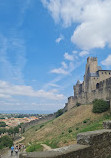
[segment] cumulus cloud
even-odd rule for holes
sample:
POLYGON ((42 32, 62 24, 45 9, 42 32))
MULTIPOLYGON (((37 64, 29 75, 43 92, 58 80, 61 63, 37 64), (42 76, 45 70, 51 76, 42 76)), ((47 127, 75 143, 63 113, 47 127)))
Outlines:
POLYGON ((82 49, 87 50, 94 48, 102 48, 106 46, 107 43, 111 48, 111 34, 110 36, 111 28, 111 22, 110 18, 111 12, 111 1, 109 0, 76 0, 78 1, 70 0, 41 0, 44 6, 48 9, 56 23, 62 23, 64 27, 70 27, 74 22, 77 26, 71 38, 71 41, 82 49))
POLYGON ((109 55, 106 59, 101 62, 101 64, 107 66, 111 66, 111 55, 109 55))
POLYGON ((88 55, 90 53, 87 51, 81 51, 79 54, 79 56, 83 57, 84 56, 88 55))
POLYGON ((65 36, 61 35, 56 39, 56 43, 60 43, 64 38, 64 37, 65 36))
POLYGON ((54 89, 53 91, 53 89, 49 91, 44 91, 43 89, 37 90, 39 91, 34 90, 31 86, 19 85, 13 85, 7 82, 3 81, 0 80, 0 98, 6 98, 14 96, 22 96, 35 97, 48 99, 55 100, 61 99, 60 100, 64 99, 64 95, 63 94, 59 94, 58 95, 57 90, 54 89))

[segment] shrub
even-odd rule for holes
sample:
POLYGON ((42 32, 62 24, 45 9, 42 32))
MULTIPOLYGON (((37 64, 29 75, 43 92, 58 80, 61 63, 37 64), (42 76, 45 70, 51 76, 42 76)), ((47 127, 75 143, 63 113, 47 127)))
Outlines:
POLYGON ((41 128, 45 125, 43 124, 39 126, 41 127, 39 128, 41 128))
POLYGON ((42 145, 38 144, 33 144, 29 146, 26 148, 27 153, 28 152, 40 151, 44 150, 43 149, 42 145))
POLYGON ((84 120, 83 123, 87 123, 87 120, 84 120))
POLYGON ((68 132, 71 133, 72 131, 70 128, 68 132))
POLYGON ((56 114, 56 118, 62 115, 63 114, 63 110, 61 109, 57 111, 56 114))
POLYGON ((78 126, 76 129, 77 130, 79 130, 78 126))
POLYGON ((81 104, 77 102, 76 105, 77 107, 81 105, 81 104))
POLYGON ((108 102, 101 99, 95 99, 93 102, 93 107, 92 111, 95 113, 101 113, 107 111, 110 107, 109 103, 108 102))

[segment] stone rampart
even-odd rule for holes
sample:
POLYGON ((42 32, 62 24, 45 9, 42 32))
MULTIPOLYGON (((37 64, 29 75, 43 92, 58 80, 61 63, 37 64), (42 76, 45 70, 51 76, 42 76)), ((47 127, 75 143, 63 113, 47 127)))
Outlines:
POLYGON ((44 123, 51 120, 55 118, 56 114, 55 113, 53 114, 49 114, 48 116, 44 116, 44 117, 37 119, 39 120, 34 120, 27 123, 23 124, 21 128, 21 132, 23 133, 30 128, 36 125, 44 123))
POLYGON ((107 157, 111 156, 111 129, 108 129, 109 128, 111 128, 111 121, 109 122, 104 122, 104 127, 106 127, 108 128, 106 129, 94 131, 89 132, 81 133, 77 135, 77 144, 64 147, 51 150, 51 151, 42 152, 26 153, 20 154, 20 158, 109 158, 107 157))
POLYGON ((111 98, 111 78, 104 80, 98 83, 96 88, 97 89, 90 92, 91 93, 87 92, 83 92, 79 95, 77 96, 79 97, 72 97, 70 98, 69 96, 67 108, 69 111, 72 107, 76 106, 76 104, 77 102, 83 104, 91 103, 93 100, 98 99, 109 100, 110 102, 111 98))

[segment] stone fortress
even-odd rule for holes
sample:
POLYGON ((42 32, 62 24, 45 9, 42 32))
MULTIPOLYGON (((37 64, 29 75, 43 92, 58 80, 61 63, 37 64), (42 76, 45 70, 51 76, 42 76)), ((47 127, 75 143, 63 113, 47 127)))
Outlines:
MULTIPOLYGON (((18 158, 107 158, 111 157, 111 121, 104 121, 103 124, 104 129, 95 131, 91 131, 83 133, 78 134, 77 137, 77 144, 72 145, 50 150, 50 151, 37 152, 25 153, 21 153, 18 158)), ((92 58, 88 57, 86 67, 83 84, 79 82, 81 81, 77 81, 76 85, 72 88, 74 88, 74 96, 69 97, 65 107, 64 110, 68 110, 74 107, 78 103, 84 104, 92 102, 95 98, 99 99, 110 100, 110 104, 111 102, 111 70, 102 70, 100 66, 98 66, 97 62, 97 58, 91 57, 92 58)), ((49 120, 55 117, 54 115, 47 116, 49 120)), ((26 128, 29 128, 29 124, 28 127, 26 124, 26 128)), ((40 121, 44 121, 44 118, 43 120, 40 121)))
POLYGON ((111 100, 110 91, 111 93, 111 70, 102 70, 102 69, 98 64, 97 58, 93 57, 88 57, 87 60, 86 68, 85 72, 84 79, 83 83, 80 83, 79 79, 74 87, 73 85, 74 92, 74 96, 69 97, 68 99, 68 103, 66 103, 65 108, 65 110, 68 110, 74 107, 77 103, 84 104, 91 103, 94 99, 98 99, 111 100))

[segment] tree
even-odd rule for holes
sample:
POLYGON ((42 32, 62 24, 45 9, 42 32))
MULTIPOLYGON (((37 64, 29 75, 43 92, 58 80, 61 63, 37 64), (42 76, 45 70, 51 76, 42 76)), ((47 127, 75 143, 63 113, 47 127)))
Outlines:
POLYGON ((5 128, 0 128, 0 135, 7 132, 7 129, 5 128))
POLYGON ((8 136, 4 136, 0 138, 0 149, 3 149, 5 147, 10 147, 14 144, 13 143, 12 139, 8 136))
POLYGON ((17 126, 18 127, 14 127, 14 128, 13 131, 14 129, 14 134, 19 133, 19 127, 17 126))
POLYGON ((0 127, 6 127, 6 123, 4 122, 0 122, 0 127))

